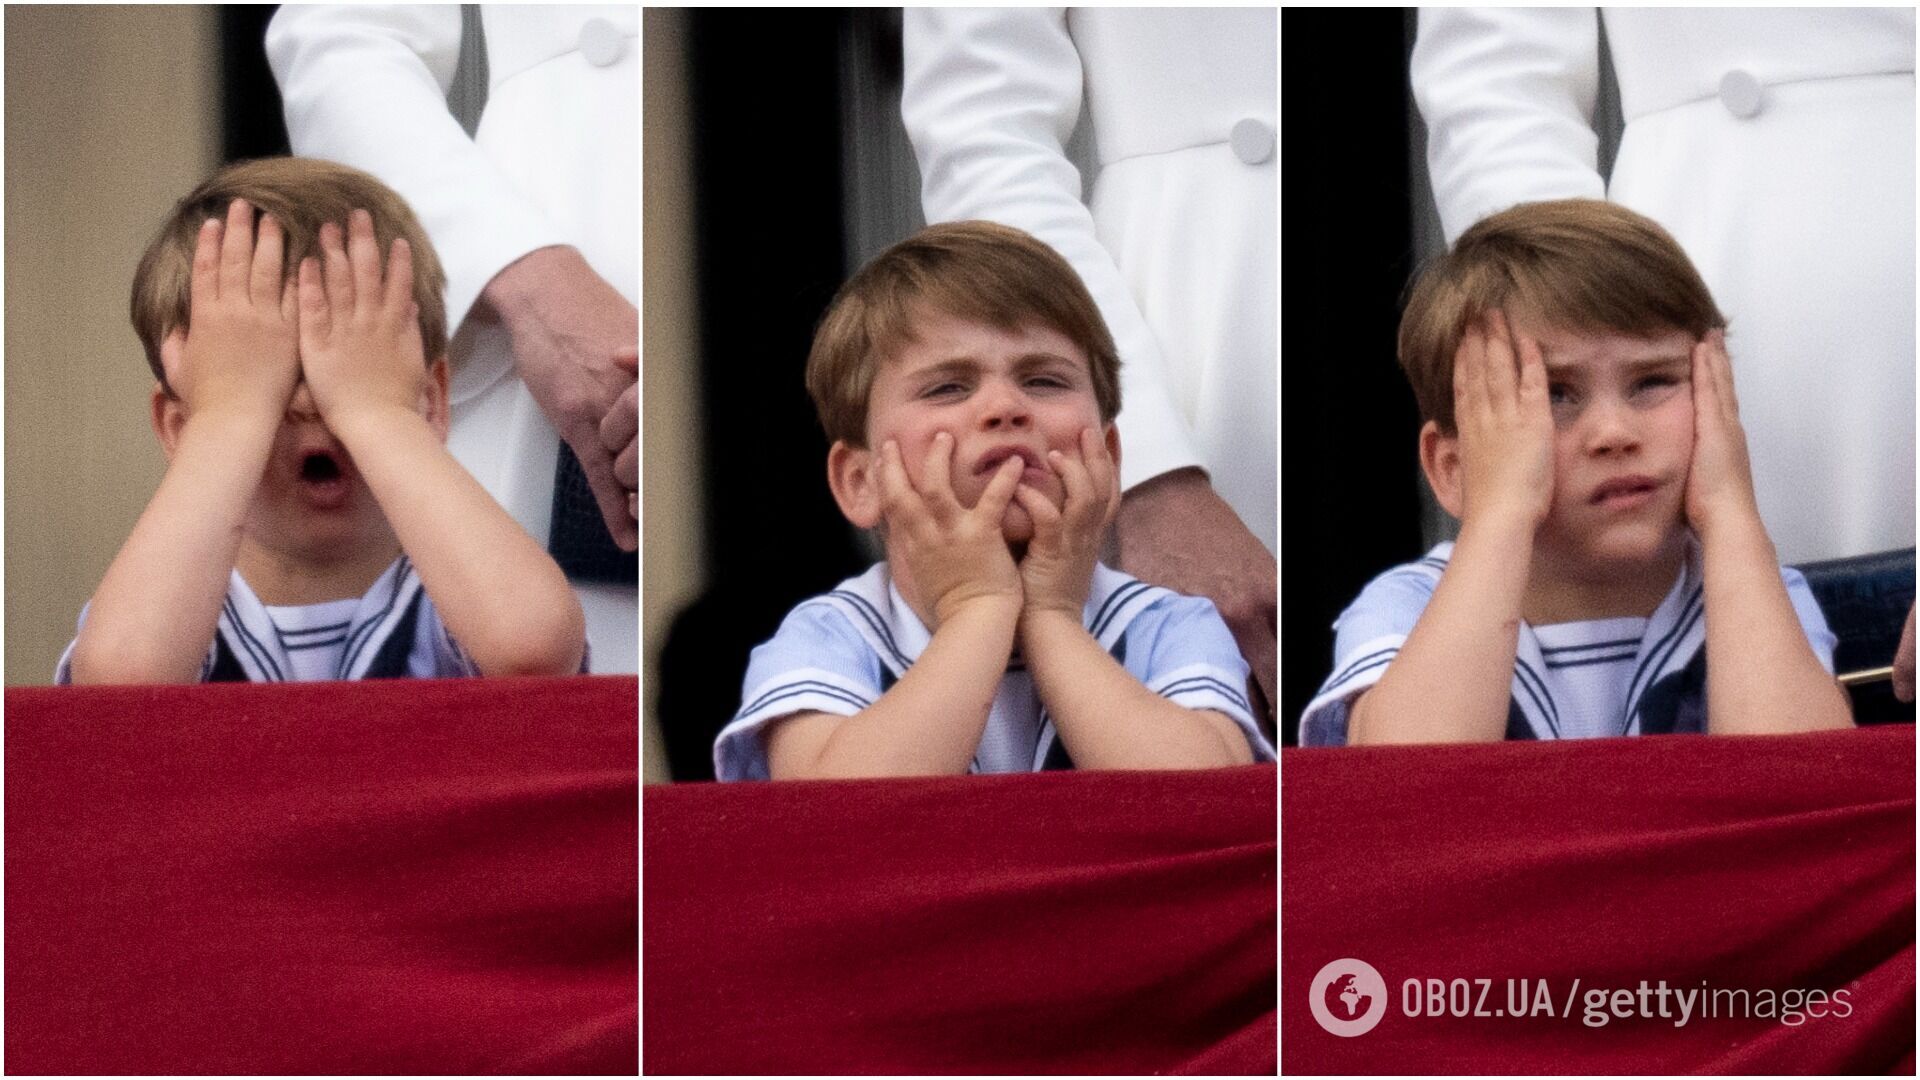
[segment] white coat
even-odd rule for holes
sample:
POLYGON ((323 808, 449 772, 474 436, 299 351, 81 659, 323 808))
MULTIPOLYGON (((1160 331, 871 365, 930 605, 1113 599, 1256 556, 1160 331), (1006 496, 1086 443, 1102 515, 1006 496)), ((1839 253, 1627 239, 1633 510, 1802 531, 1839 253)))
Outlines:
POLYGON ((907 9, 904 13, 903 117, 920 163, 924 211, 929 222, 987 218, 1021 228, 1057 249, 1077 270, 1108 323, 1122 361, 1122 481, 1125 487, 1178 467, 1206 467, 1214 487, 1270 550, 1276 547, 1276 46, 1273 9, 907 9), (1065 148, 1080 117, 1083 87, 1099 166, 1087 201, 1065 148))
MULTIPOLYGON (((568 244, 631 303, 638 298, 638 8, 623 6, 480 6, 488 66, 488 97, 476 134, 469 139, 445 104, 460 52, 461 14, 456 5, 390 6, 283 6, 270 23, 265 44, 284 102, 294 152, 343 162, 373 173, 402 195, 417 213, 446 270, 448 325, 454 329, 450 451, 534 537, 548 536, 558 436, 514 371, 504 326, 467 317, 483 287, 504 267, 538 247, 568 244)), ((596 671, 634 671, 637 663, 637 599, 633 586, 576 586, 586 610, 596 671)))
POLYGON ((1449 243, 1477 219, 1523 201, 1570 197, 1610 198, 1666 226, 1692 258, 1730 323, 1728 341, 1761 511, 1783 562, 1908 547, 1914 542, 1915 288, 1914 14, 1912 9, 1605 9, 1604 20, 1626 126, 1609 184, 1597 172, 1592 114, 1598 88, 1599 12, 1591 8, 1470 10, 1423 8, 1410 76, 1427 129, 1430 173, 1449 243))

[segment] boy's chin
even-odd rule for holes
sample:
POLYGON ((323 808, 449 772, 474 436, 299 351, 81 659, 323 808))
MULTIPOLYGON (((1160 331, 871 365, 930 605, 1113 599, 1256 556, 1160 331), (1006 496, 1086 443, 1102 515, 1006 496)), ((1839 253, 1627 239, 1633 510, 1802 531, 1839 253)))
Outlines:
POLYGON ((1684 542, 1686 527, 1682 520, 1669 523, 1640 522, 1619 525, 1587 538, 1576 547, 1587 562, 1604 567, 1642 565, 1669 557, 1684 542))

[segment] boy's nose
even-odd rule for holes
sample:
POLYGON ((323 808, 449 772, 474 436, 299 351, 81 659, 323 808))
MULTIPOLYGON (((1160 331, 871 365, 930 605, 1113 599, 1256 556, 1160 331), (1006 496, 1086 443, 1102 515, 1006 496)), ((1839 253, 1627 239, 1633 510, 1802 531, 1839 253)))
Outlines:
POLYGON ((1632 412, 1624 403, 1610 402, 1596 402, 1588 408, 1586 417, 1586 448, 1590 454, 1607 455, 1629 452, 1638 448, 1640 441, 1632 412))
POLYGON ((286 410, 290 416, 300 419, 317 419, 319 414, 307 384, 302 378, 298 383, 286 410))
POLYGON ((1029 426, 1032 421, 1031 408, 1026 396, 1018 387, 995 381, 984 386, 977 396, 981 428, 986 430, 1019 429, 1029 426))

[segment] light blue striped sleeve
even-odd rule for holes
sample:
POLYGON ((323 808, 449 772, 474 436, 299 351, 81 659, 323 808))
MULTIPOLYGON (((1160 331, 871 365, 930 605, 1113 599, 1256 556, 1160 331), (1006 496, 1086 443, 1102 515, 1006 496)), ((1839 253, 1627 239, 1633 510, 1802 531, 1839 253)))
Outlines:
POLYGON ((1829 674, 1835 674, 1834 654, 1838 638, 1831 630, 1824 615, 1803 574, 1797 569, 1782 566, 1781 575, 1795 612, 1815 654, 1829 674))
POLYGON ((1335 621, 1334 668, 1301 716, 1299 733, 1301 746, 1341 746, 1347 743, 1348 712, 1354 700, 1378 681, 1410 633, 1433 594, 1435 583, 1430 573, 1404 565, 1384 573, 1369 583, 1335 621))
POLYGON ((1213 710, 1230 717, 1246 737, 1255 762, 1275 760, 1275 749, 1256 723, 1247 695, 1249 669, 1224 621, 1210 599, 1167 592, 1133 617, 1115 650, 1122 665, 1148 689, 1187 708, 1213 710))
POLYGON ((830 603, 809 600, 792 611, 771 639, 754 649, 748 665, 741 708, 717 737, 714 748, 715 774, 720 781, 770 778, 764 741, 765 730, 772 721, 800 712, 822 712, 851 717, 874 703, 883 694, 883 669, 877 655, 845 616, 830 603))

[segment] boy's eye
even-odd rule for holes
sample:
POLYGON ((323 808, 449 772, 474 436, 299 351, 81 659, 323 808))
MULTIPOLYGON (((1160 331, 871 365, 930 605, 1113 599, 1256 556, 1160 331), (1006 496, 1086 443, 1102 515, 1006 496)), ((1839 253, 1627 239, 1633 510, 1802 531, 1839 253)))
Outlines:
POLYGON ((954 381, 946 381, 934 384, 922 392, 924 397, 947 397, 966 392, 964 384, 954 381))
POLYGON ((1571 403, 1574 399, 1573 391, 1570 387, 1560 383, 1550 383, 1548 387, 1548 400, 1550 404, 1559 405, 1571 403))
POLYGON ((1068 389, 1071 385, 1066 378, 1056 375, 1037 375, 1029 378, 1026 383, 1030 386, 1055 389, 1068 389))
POLYGON ((1679 379, 1675 376, 1668 374, 1659 374, 1643 378, 1636 383, 1634 388, 1636 392, 1646 392, 1674 386, 1679 383, 1679 379))

